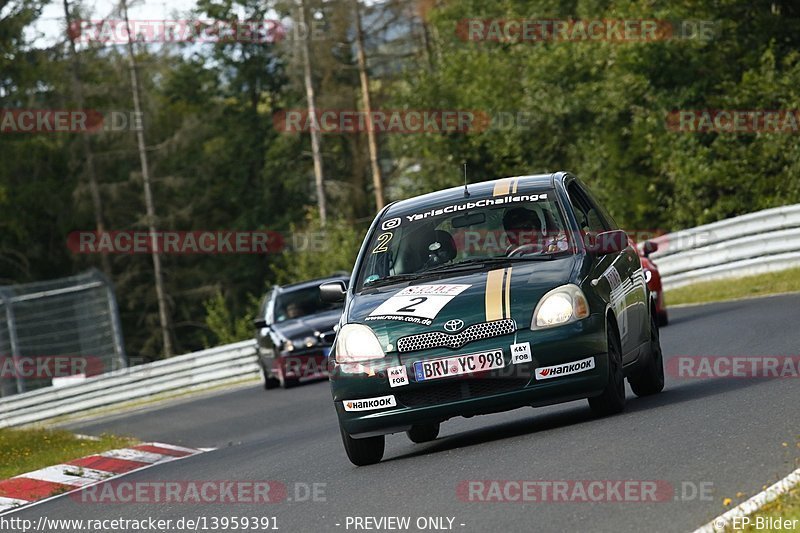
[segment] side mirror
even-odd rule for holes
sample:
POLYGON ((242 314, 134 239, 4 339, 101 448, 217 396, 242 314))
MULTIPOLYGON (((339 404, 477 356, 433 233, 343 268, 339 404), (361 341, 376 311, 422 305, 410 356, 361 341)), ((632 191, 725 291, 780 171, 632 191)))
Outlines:
POLYGON ((594 251, 600 255, 605 255, 613 253, 618 253, 628 247, 629 241, 627 234, 622 230, 613 230, 597 234, 595 240, 594 251))
POLYGON ((330 282, 324 283, 319 286, 320 294, 320 298, 323 302, 330 303, 336 303, 344 301, 346 292, 346 283, 343 281, 334 281, 330 282))
POLYGON ((643 248, 642 248, 644 256, 647 257, 658 250, 658 243, 651 241, 647 241, 643 243, 643 248))
POLYGON ((268 327, 266 320, 262 319, 254 319, 253 322, 254 327, 259 329, 263 328, 268 327))

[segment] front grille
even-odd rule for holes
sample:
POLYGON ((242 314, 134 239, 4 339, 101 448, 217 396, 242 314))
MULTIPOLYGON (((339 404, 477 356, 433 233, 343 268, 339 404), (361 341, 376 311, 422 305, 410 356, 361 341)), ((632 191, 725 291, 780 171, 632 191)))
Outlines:
POLYGON ((475 324, 470 326, 458 333, 452 334, 441 331, 435 331, 403 337, 397 340, 397 349, 401 353, 444 347, 456 349, 475 341, 510 334, 516 332, 516 325, 513 319, 505 319, 475 324))
POLYGON ((408 407, 419 407, 432 405, 488 396, 521 389, 530 381, 526 378, 475 378, 471 379, 464 379, 434 384, 433 383, 396 393, 396 397, 399 402, 408 407))

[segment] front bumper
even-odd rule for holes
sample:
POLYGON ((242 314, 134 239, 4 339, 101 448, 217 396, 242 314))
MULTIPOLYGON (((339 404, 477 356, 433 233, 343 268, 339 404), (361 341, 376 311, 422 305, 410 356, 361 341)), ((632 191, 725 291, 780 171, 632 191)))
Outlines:
POLYGON ((282 378, 286 380, 296 381, 300 382, 328 377, 328 365, 327 358, 331 347, 315 347, 314 349, 301 351, 286 352, 275 358, 271 358, 267 366, 270 372, 273 376, 282 378))
POLYGON ((384 359, 373 361, 360 374, 344 373, 339 365, 333 365, 331 376, 333 399, 340 423, 347 433, 357 438, 406 431, 414 424, 437 422, 459 416, 470 416, 508 410, 525 406, 541 406, 595 396, 606 386, 608 377, 607 347, 604 316, 597 314, 578 322, 540 331, 532 331, 525 327, 511 334, 471 343, 457 350, 443 348, 402 354, 390 353, 384 359), (414 361, 486 351, 502 348, 505 364, 503 368, 483 373, 421 382, 415 382, 413 368, 414 361), (578 373, 541 380, 535 380, 534 369, 582 360, 594 357, 595 368, 578 373), (396 406, 356 412, 346 412, 342 403, 346 401, 380 397, 394 395, 396 406), (530 342, 533 362, 512 364, 510 344, 530 342), (404 365, 410 384, 398 387, 389 387, 387 368, 404 365))

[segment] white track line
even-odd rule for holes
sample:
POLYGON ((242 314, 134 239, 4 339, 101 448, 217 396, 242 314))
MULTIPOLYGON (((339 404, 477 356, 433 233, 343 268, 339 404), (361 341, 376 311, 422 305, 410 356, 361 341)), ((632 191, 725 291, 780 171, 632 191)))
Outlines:
POLYGON ((166 460, 175 458, 174 456, 155 453, 126 448, 126 449, 111 450, 100 454, 101 456, 115 458, 154 464, 166 460))
POLYGON ((146 443, 149 445, 161 448, 167 449, 194 454, 198 453, 197 448, 189 448, 181 446, 163 443, 157 442, 150 443, 146 443))
POLYGON ((13 498, 1 497, 0 495, 0 513, 21 505, 29 503, 27 500, 22 500, 13 498))
POLYGON ((113 475, 112 473, 88 468, 64 464, 48 467, 16 476, 18 478, 34 479, 68 485, 81 486, 93 483, 99 480, 105 479, 113 475))
MULTIPOLYGON (((31 501, 19 500, 0 497, 0 516, 8 515, 22 509, 28 509, 35 506, 82 491, 90 486, 102 483, 111 480, 115 480, 153 467, 160 463, 165 462, 179 461, 203 453, 216 450, 216 448, 206 448, 199 452, 197 448, 193 454, 181 457, 167 456, 129 449, 112 450, 99 455, 107 457, 115 457, 123 459, 137 460, 132 453, 127 452, 135 452, 139 457, 142 453, 148 456, 157 456, 158 460, 150 462, 145 466, 119 474, 115 474, 103 472, 105 474, 109 474, 111 476, 100 480, 93 480, 88 484, 76 487, 72 490, 50 496, 39 500, 31 501), (125 452, 121 454, 116 454, 113 452, 125 452)), ((70 468, 80 469, 81 467, 70 466, 70 468)), ((156 443, 146 443, 144 444, 157 445, 156 443)), ((140 456, 138 460, 144 462, 140 456)), ((18 477, 23 477, 28 474, 24 474, 18 477)))
POLYGON ((787 493, 794 487, 800 485, 800 468, 799 468, 781 480, 734 508, 719 516, 696 530, 694 533, 714 533, 722 531, 732 523, 733 519, 750 515, 755 512, 768 503, 773 501, 782 495, 787 493))

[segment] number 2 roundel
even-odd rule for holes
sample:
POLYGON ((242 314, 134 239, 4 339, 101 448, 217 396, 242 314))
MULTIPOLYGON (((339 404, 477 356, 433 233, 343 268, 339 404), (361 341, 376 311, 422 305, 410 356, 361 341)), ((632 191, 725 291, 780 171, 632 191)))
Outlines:
POLYGON ((416 285, 402 290, 385 301, 368 315, 371 316, 404 316, 430 319, 434 319, 445 306, 460 293, 467 289, 471 285, 416 285))

